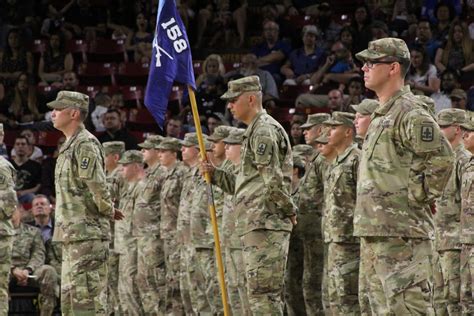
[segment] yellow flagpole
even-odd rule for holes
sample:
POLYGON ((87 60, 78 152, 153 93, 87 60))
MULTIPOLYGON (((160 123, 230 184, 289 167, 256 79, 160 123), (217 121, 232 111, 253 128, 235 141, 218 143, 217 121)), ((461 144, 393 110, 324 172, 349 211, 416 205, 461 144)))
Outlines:
MULTIPOLYGON (((224 310, 224 316, 230 316, 230 313, 227 298, 227 294, 221 250, 219 234, 217 222, 216 213, 212 189, 211 176, 207 171, 205 174, 205 178, 207 185, 208 205, 213 231, 216 255, 221 293, 221 298, 224 310)), ((202 134, 202 130, 194 90, 188 84, 188 89, 196 132, 198 139, 201 157, 203 161, 207 161, 206 151, 202 134)))

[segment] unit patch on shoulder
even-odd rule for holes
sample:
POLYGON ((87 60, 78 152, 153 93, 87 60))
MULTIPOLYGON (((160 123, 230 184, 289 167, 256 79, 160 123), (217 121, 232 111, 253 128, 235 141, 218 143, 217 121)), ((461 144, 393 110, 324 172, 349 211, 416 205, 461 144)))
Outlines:
POLYGON ((4 175, 0 175, 0 184, 4 184, 5 183, 6 177, 4 175))
POLYGON ((421 130, 421 140, 425 142, 429 142, 433 141, 434 137, 434 130, 432 125, 422 125, 421 130))
POLYGON ((265 152, 267 146, 268 145, 264 143, 260 143, 257 147, 256 153, 260 155, 263 155, 265 152))
POLYGON ((90 161, 90 158, 88 157, 84 157, 81 161, 80 168, 83 169, 87 169, 89 165, 90 161))

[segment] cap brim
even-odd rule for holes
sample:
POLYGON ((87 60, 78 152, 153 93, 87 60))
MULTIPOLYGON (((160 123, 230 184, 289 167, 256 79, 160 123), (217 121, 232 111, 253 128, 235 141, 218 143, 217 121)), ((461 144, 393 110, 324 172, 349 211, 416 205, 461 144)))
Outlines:
POLYGON ((55 100, 48 103, 47 104, 48 107, 52 109, 63 109, 68 107, 64 102, 55 100))
POLYGON ((153 148, 152 146, 145 143, 139 143, 137 146, 144 149, 149 149, 153 148))
POLYGON ((356 58, 361 61, 372 60, 374 60, 388 56, 386 54, 382 54, 377 52, 371 51, 369 49, 365 49, 365 50, 356 54, 356 58))
POLYGON ((224 100, 232 99, 237 97, 241 95, 244 92, 235 92, 227 91, 227 92, 223 94, 220 98, 224 100))
POLYGON ((310 123, 306 123, 300 126, 301 129, 307 129, 312 127, 318 124, 314 123, 316 124, 310 123))
POLYGON ((208 140, 213 142, 217 142, 222 140, 226 137, 219 138, 221 137, 212 136, 207 137, 208 140))
POLYGON ((465 124, 460 124, 461 127, 466 130, 470 131, 474 131, 474 124, 470 124, 464 123, 465 124))
POLYGON ((182 146, 187 147, 198 146, 194 144, 193 143, 182 140, 180 142, 182 146))
POLYGON ((333 126, 337 126, 344 125, 344 123, 342 122, 330 119, 331 120, 329 120, 322 122, 326 125, 333 126))

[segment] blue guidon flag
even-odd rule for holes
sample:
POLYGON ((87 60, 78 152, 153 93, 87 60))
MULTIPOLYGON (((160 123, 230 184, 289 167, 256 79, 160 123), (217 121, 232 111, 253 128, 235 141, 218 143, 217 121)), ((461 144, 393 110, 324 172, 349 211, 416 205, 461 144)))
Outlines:
POLYGON ((191 51, 185 28, 181 18, 177 11, 176 5, 174 0, 160 0, 158 5, 157 22, 153 41, 152 56, 149 73, 148 81, 145 93, 145 105, 153 116, 160 127, 163 128, 165 116, 167 110, 168 100, 174 81, 189 85, 195 90, 195 80, 194 76, 191 51))

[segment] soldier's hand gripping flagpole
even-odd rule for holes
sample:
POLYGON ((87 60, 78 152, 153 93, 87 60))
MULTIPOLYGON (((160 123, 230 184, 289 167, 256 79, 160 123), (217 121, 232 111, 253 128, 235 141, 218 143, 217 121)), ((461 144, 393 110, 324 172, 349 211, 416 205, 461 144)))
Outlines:
MULTIPOLYGON (((202 159, 207 160, 194 90, 195 84, 191 52, 189 43, 184 25, 177 11, 174 0, 160 0, 158 4, 157 21, 152 48, 152 57, 145 95, 145 104, 161 128, 163 128, 165 116, 167 111, 168 100, 174 81, 179 82, 187 85, 202 159)), ((210 173, 206 173, 205 178, 207 183, 208 201, 214 236, 215 247, 222 301, 224 309, 224 315, 230 315, 227 299, 227 295, 221 251, 214 202, 213 198, 210 173)))

